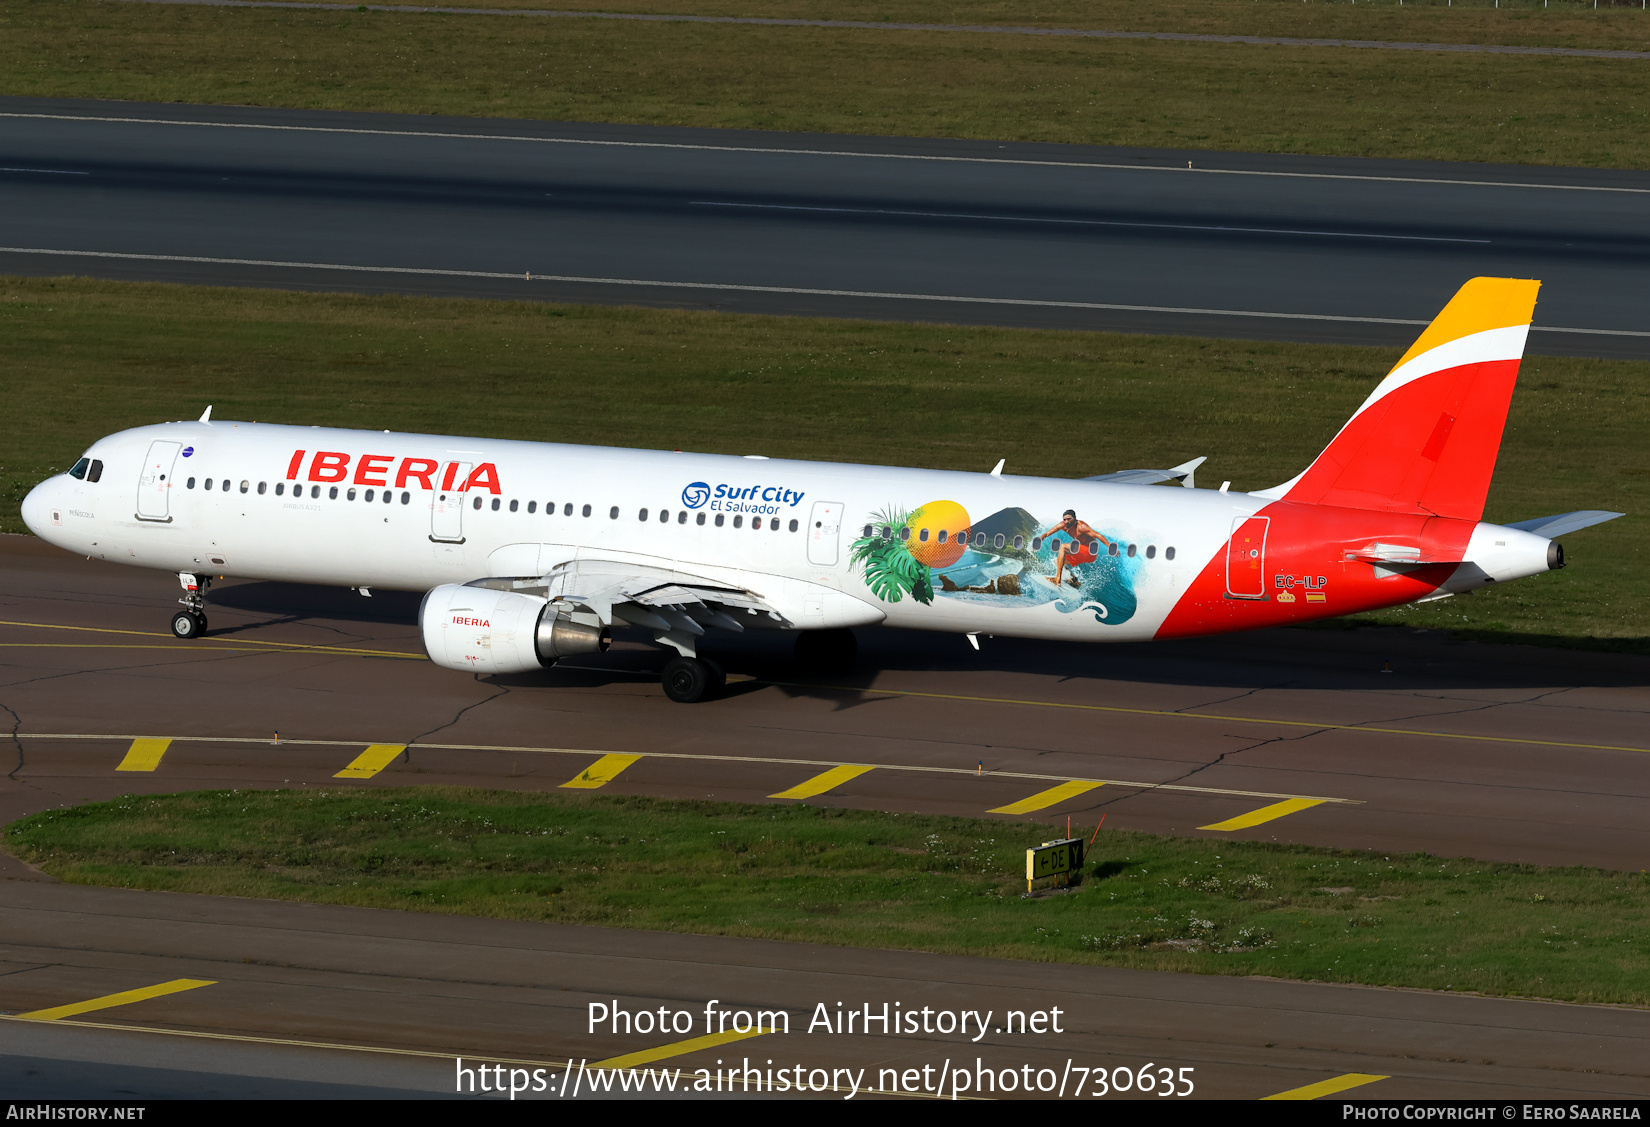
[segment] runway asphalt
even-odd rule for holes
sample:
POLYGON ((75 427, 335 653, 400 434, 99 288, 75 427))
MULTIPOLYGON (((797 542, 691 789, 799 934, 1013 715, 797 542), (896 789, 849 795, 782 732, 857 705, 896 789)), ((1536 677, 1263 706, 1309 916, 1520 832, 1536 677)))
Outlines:
POLYGON ((1545 282, 1531 352, 1650 358, 1650 327, 1640 298, 1650 284, 1650 173, 999 143, 11 98, 0 100, 0 271, 377 292, 383 291, 1391 345, 1406 345, 1466 278, 1480 274, 1541 278, 1545 282))

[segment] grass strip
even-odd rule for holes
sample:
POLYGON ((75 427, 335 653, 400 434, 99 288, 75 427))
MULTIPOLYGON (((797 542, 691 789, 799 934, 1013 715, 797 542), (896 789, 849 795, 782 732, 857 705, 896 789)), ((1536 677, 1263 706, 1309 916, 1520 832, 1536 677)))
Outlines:
MULTIPOLYGON (((0 337, 4 342, 10 437, 0 468, 0 531, 24 531, 17 504, 39 479, 67 468, 93 439, 133 425, 198 416, 209 402, 217 418, 974 470, 1006 457, 1009 473, 1072 477, 1210 456, 1200 480, 1254 490, 1289 479, 1313 459, 1398 357, 1389 349, 385 296, 322 295, 86 280, 0 278, 0 337), (1066 442, 1074 428, 1097 441, 1066 442)), ((1463 631, 1485 638, 1650 652, 1650 601, 1644 563, 1650 544, 1650 363, 1530 356, 1514 399, 1486 519, 1508 521, 1584 508, 1623 510, 1629 517, 1565 538, 1572 567, 1472 595, 1357 619, 1463 631)))
POLYGON ((1650 881, 1643 875, 1579 868, 1557 869, 1284 845, 1102 831, 1079 886, 1067 893, 1025 898, 1023 850, 1064 831, 1046 825, 809 807, 739 805, 611 795, 542 795, 453 788, 218 791, 138 797, 38 813, 5 827, 6 849, 62 879, 83 884, 370 906, 396 909, 1204 973, 1249 975, 1629 1004, 1650 1002, 1650 881))
MULTIPOLYGON (((0 9, 0 93, 11 94, 725 127, 1636 168, 1650 161, 1650 65, 1638 61, 1145 41, 429 14, 166 6, 86 0, 8 0, 0 9)), ((1269 3, 1267 19, 1250 20, 1227 5, 1185 31, 1224 21, 1254 34, 1276 24, 1304 34, 1294 17, 1269 3)), ((1557 34, 1557 39, 1626 47, 1641 40, 1601 21, 1597 35, 1557 34)), ((1650 29, 1648 16, 1621 25, 1650 29)))

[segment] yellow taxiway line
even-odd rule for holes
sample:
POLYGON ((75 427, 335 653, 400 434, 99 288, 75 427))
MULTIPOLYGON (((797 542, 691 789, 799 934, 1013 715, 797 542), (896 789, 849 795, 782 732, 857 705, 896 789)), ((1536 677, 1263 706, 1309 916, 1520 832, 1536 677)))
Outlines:
POLYGON ((1309 799, 1290 799, 1267 806, 1214 824, 1198 827, 1202 830, 1228 832, 1253 827, 1323 803, 1309 799))
POLYGON ((1013 814, 1028 813, 1044 809, 1088 792, 1106 784, 1082 780, 1072 780, 1032 795, 1022 800, 989 810, 988 813, 1013 814))
POLYGON ((609 783, 627 768, 643 757, 636 754, 607 753, 602 756, 573 779, 560 785, 562 788, 583 789, 597 789, 609 783))
POLYGON ((171 740, 163 738, 139 738, 132 741, 127 753, 121 762, 115 769, 122 772, 152 772, 157 769, 171 740))
POLYGON ((362 779, 374 777, 403 753, 406 749, 406 745, 396 744, 371 744, 347 766, 335 774, 334 778, 362 779))
POLYGON ((1389 1078, 1385 1075, 1361 1074, 1353 1073, 1340 1076, 1313 1084, 1262 1097, 1263 1100, 1311 1100, 1389 1078))
POLYGON ((785 790, 768 796, 772 798, 794 799, 801 800, 825 793, 876 768, 870 765, 840 765, 785 790))
POLYGON ((16 1019, 39 1021, 54 1021, 84 1013, 116 1007, 184 991, 215 984, 214 980, 178 979, 155 985, 59 1006, 15 1015, 16 1019))

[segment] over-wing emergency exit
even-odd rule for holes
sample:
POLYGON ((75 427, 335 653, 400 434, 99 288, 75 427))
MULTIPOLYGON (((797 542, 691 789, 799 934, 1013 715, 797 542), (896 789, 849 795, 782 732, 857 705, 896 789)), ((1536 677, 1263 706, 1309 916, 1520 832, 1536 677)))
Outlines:
POLYGON ((795 630, 801 656, 838 664, 853 658, 852 627, 874 624, 963 633, 1091 641, 1137 641, 1275 626, 1453 595, 1564 566, 1558 536, 1622 515, 1593 509, 1499 526, 1480 521, 1540 283, 1480 277, 1467 282, 1311 465, 1284 485, 1248 494, 1194 487, 1199 458, 1170 470, 1128 470, 1078 481, 954 472, 235 422, 210 419, 137 427, 97 441, 69 472, 40 483, 23 502, 24 520, 38 536, 80 555, 176 573, 185 591, 171 629, 183 640, 206 632, 205 598, 212 575, 425 592, 418 623, 428 657, 444 667, 480 673, 524 672, 606 648, 613 626, 642 627, 674 654, 664 667, 665 693, 679 702, 715 695, 724 673, 698 649, 707 631, 795 630))

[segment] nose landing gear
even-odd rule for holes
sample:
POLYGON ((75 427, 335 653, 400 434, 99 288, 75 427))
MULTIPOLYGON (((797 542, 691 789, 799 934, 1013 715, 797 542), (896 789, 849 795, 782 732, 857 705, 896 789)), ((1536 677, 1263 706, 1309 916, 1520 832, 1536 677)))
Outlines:
POLYGON ((186 594, 178 600, 185 609, 173 615, 170 624, 171 634, 180 639, 192 639, 204 634, 208 626, 204 610, 205 603, 204 596, 210 582, 210 577, 181 571, 177 576, 186 594))

